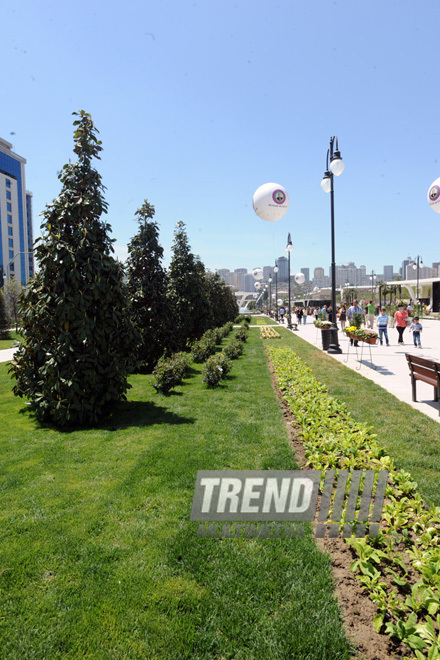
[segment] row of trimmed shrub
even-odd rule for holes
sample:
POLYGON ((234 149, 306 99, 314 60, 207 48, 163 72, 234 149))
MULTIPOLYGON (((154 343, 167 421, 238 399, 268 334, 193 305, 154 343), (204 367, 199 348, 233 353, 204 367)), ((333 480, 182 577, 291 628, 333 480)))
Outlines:
POLYGON ((203 382, 210 388, 214 388, 218 386, 221 380, 225 379, 229 373, 232 367, 231 360, 236 359, 243 353, 243 345, 247 338, 247 328, 242 327, 236 330, 234 339, 219 353, 211 356, 207 359, 203 372, 203 382))
POLYGON ((228 374, 231 368, 227 361, 238 358, 243 352, 242 342, 246 340, 246 332, 241 328, 236 331, 236 337, 219 355, 215 355, 216 345, 221 343, 224 338, 231 332, 233 326, 230 322, 219 328, 207 331, 200 340, 192 345, 191 353, 181 352, 173 354, 169 357, 163 356, 158 362, 153 372, 156 381, 153 385, 157 391, 166 394, 173 388, 181 384, 184 378, 189 376, 191 369, 190 364, 191 360, 197 363, 206 362, 210 360, 208 366, 204 371, 204 381, 211 387, 215 386, 216 376, 219 375, 217 383, 228 374))

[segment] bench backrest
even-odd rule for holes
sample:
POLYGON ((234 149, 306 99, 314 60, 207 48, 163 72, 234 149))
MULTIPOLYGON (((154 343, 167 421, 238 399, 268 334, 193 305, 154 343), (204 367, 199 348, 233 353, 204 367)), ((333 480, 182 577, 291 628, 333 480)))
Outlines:
POLYGON ((422 375, 426 377, 431 378, 440 374, 440 362, 421 357, 406 353, 406 357, 409 365, 413 369, 415 373, 422 375))

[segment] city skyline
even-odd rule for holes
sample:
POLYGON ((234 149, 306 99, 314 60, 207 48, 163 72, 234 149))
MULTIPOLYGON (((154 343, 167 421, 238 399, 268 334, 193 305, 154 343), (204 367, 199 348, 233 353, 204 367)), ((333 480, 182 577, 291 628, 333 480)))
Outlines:
MULTIPOLYGON (((399 277, 410 280, 417 280, 417 269, 412 267, 416 264, 417 256, 415 259, 409 258, 403 260, 402 265, 395 270, 392 264, 384 265, 381 273, 373 270, 369 270, 362 264, 358 267, 352 260, 346 264, 336 264, 336 286, 344 286, 347 282, 352 286, 370 286, 372 274, 376 283, 380 281, 392 281, 399 277), (392 277, 385 275, 386 269, 392 269, 392 277), (407 270, 408 265, 411 269, 407 270)), ((240 283, 243 291, 252 291, 255 281, 252 272, 242 266, 233 270, 226 268, 216 269, 220 276, 228 283, 240 289, 240 283)), ((323 266, 309 267, 303 267, 298 270, 291 270, 291 278, 301 271, 306 277, 305 284, 309 282, 321 287, 331 286, 331 264, 326 275, 326 270, 323 266), (307 270, 310 276, 307 277, 307 270)), ((432 262, 431 267, 419 260, 419 279, 440 277, 440 261, 432 262)), ((279 270, 277 277, 279 282, 287 281, 287 259, 283 256, 276 260, 279 270), (280 267, 279 259, 285 260, 285 271, 280 267)), ((257 265, 253 268, 261 268, 263 272, 263 281, 267 282, 269 275, 275 282, 275 275, 273 271, 273 266, 266 265, 262 266, 257 265)))

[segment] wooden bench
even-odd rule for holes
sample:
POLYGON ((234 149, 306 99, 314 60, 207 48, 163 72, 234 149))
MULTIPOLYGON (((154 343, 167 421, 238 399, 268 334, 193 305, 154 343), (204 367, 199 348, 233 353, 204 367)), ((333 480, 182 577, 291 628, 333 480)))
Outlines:
MULTIPOLYGON (((417 401, 416 396, 416 381, 420 380, 434 386, 434 401, 439 401, 440 395, 440 361, 433 360, 417 356, 409 353, 405 353, 410 372, 412 387, 412 397, 413 401, 417 401)), ((439 408, 439 416, 440 414, 440 406, 439 408)))

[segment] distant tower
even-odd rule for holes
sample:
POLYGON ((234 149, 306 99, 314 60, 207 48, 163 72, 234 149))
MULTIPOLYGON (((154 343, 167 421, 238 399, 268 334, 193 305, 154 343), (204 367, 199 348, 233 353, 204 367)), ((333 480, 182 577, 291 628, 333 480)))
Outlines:
POLYGON ((1 279, 16 277, 23 286, 34 274, 34 264, 32 250, 33 237, 32 224, 32 194, 26 191, 25 182, 25 166, 26 160, 12 151, 12 144, 0 137, 0 265, 1 279))

